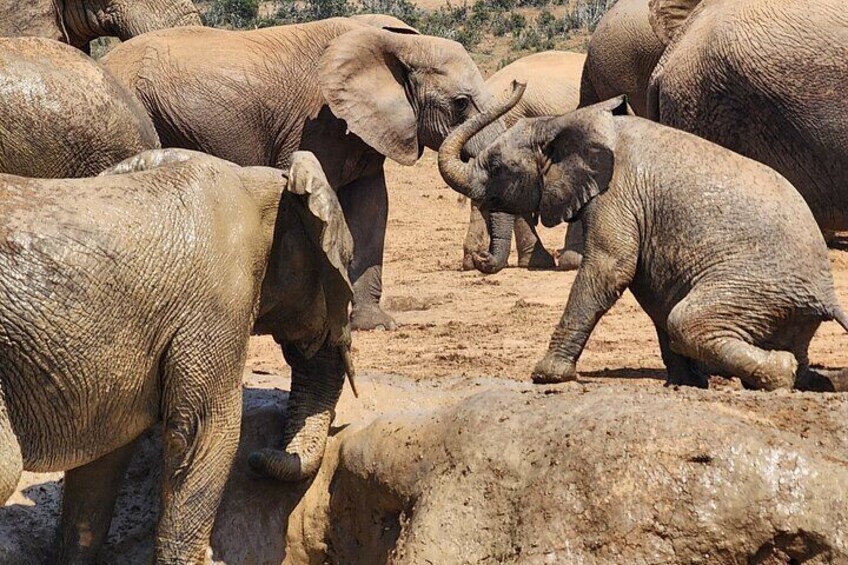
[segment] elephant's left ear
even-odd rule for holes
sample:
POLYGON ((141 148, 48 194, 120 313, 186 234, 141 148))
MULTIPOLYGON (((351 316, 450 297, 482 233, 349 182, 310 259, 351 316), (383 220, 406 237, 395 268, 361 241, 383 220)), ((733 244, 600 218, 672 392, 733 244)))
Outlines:
POLYGON ((613 116, 628 115, 628 107, 624 96, 620 96, 556 118, 552 118, 543 125, 543 139, 548 140, 542 150, 547 156, 548 165, 542 176, 543 186, 539 209, 543 225, 552 227, 563 221, 569 222, 574 220, 592 199, 607 189, 611 180, 615 161, 614 150, 616 134, 613 116))
POLYGON ((649 21, 652 28, 659 39, 667 46, 680 29, 693 10, 700 4, 701 0, 649 0, 649 21))
MULTIPOLYGON (((348 276, 348 270, 353 254, 353 241, 337 197, 326 178, 318 159, 311 152, 299 151, 292 154, 292 164, 289 171, 287 191, 302 198, 306 205, 301 213, 303 225, 307 227, 307 235, 322 259, 321 283, 323 287, 328 329, 328 338, 333 345, 349 339, 348 310, 354 292, 348 276)), ((317 345, 312 343, 308 349, 315 349, 322 344, 318 340, 317 345)))
POLYGON ((409 70, 398 54, 395 44, 402 39, 414 39, 415 36, 402 35, 370 27, 363 27, 341 35, 330 44, 319 62, 319 81, 323 95, 331 110, 337 117, 346 121, 349 130, 378 152, 403 165, 413 165, 420 156, 416 115, 407 96, 409 70))

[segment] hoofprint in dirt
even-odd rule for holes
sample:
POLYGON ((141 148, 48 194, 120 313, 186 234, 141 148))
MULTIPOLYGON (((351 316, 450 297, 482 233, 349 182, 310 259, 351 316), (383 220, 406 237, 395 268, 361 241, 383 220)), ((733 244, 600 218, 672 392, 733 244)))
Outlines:
MULTIPOLYGON (((359 370, 394 374, 415 379, 438 379, 447 375, 486 376, 529 381, 530 371, 546 350, 551 332, 561 315, 575 274, 509 268, 493 276, 459 271, 469 212, 467 202, 458 202, 457 195, 444 184, 438 174, 434 153, 428 151, 414 168, 387 163, 390 206, 384 272, 384 305, 401 325, 395 332, 356 332, 353 337, 354 360, 359 370)), ((576 367, 584 377, 666 378, 653 326, 628 291, 599 323, 576 367)), ((824 323, 810 346, 811 363, 831 368, 848 367, 848 337, 836 323, 824 323)), ((247 368, 283 373, 287 370, 278 347, 268 338, 253 338, 247 368)), ((843 304, 848 304, 848 251, 830 250, 837 293, 843 304)), ((551 229, 539 228, 544 244, 551 251, 561 248, 566 226, 551 229)), ((514 249, 509 264, 517 264, 514 249)))

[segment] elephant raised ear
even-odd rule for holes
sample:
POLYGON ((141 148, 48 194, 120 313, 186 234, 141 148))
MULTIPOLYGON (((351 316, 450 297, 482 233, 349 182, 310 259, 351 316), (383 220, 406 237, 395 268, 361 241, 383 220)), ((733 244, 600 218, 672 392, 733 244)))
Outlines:
POLYGON ((420 35, 420 31, 404 22, 396 17, 384 14, 378 14, 366 13, 350 16, 351 19, 360 23, 395 33, 416 35, 420 35))
POLYGON ((563 221, 569 222, 575 220, 585 206, 595 197, 607 189, 612 177, 615 160, 614 151, 616 134, 613 116, 629 114, 625 96, 620 96, 538 124, 543 142, 540 158, 540 167, 543 185, 539 207, 540 218, 546 227, 552 227, 563 221))
POLYGON ((661 41, 666 45, 670 43, 688 17, 695 8, 700 4, 701 0, 649 0, 649 22, 654 32, 661 41))
MULTIPOLYGON (((345 342, 349 345, 348 308, 353 296, 353 290, 348 273, 353 254, 353 240, 335 192, 330 185, 317 158, 311 152, 300 151, 293 153, 287 192, 300 198, 306 206, 301 214, 305 225, 311 227, 306 233, 323 258, 322 282, 326 307, 328 338, 333 345, 345 342)), ((310 345, 306 350, 317 350, 321 343, 310 345)))
POLYGON ((399 40, 410 37, 371 27, 362 27, 339 36, 328 46, 319 63, 319 80, 322 93, 331 110, 337 117, 346 121, 349 130, 378 152, 403 165, 413 165, 421 154, 418 136, 416 115, 408 96, 410 67, 403 60, 399 40))

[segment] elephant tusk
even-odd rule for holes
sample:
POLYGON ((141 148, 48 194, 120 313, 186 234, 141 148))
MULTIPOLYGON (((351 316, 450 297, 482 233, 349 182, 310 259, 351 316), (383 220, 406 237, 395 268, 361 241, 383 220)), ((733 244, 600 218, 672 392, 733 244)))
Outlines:
POLYGON ((359 396, 355 381, 355 371, 350 353, 350 348, 346 345, 340 345, 339 349, 345 368, 346 374, 351 388, 355 398, 359 398, 359 396))

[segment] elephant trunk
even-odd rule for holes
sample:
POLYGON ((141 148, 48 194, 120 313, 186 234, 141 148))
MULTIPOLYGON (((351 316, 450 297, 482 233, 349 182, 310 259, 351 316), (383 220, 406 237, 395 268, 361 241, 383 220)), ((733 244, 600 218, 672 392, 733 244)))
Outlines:
POLYGON ((292 379, 291 392, 288 400, 286 424, 284 429, 282 450, 264 449, 250 454, 248 462, 255 471, 282 481, 300 481, 311 477, 317 472, 322 461, 330 426, 334 417, 334 411, 342 390, 346 369, 345 360, 338 347, 325 343, 311 359, 306 359, 295 346, 283 346, 284 354, 288 363, 292 366, 292 379))
POLYGON ((485 186, 476 178, 477 174, 476 159, 465 163, 462 159, 463 149, 468 142, 485 128, 494 123, 517 104, 524 92, 526 85, 515 82, 513 86, 513 91, 509 97, 486 111, 473 117, 455 129, 445 140, 440 147, 438 160, 440 173, 448 185, 458 192, 476 201, 482 201, 485 196, 485 186))
POLYGON ((475 267, 482 273, 491 274, 497 273, 506 266, 510 252, 515 216, 511 214, 500 212, 489 212, 485 214, 486 224, 490 239, 489 250, 487 254, 474 256, 475 267))

